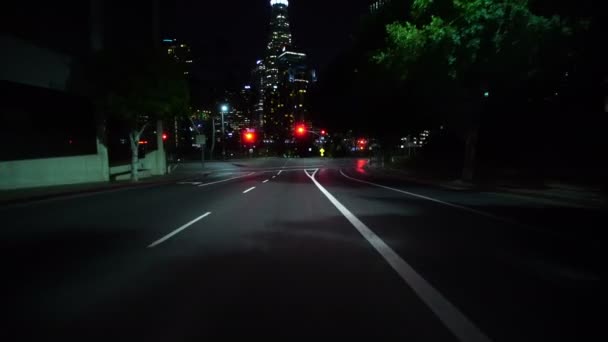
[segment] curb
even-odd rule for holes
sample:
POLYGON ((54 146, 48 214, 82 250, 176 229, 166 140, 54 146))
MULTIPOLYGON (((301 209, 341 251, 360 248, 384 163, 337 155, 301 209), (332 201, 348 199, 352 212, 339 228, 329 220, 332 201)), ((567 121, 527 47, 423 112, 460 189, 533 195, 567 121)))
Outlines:
MULTIPOLYGON (((460 191, 479 190, 481 187, 473 184, 464 184, 459 185, 455 184, 451 184, 459 181, 437 181, 425 180, 417 178, 410 176, 400 175, 396 175, 395 177, 405 181, 414 183, 422 185, 432 186, 454 191, 460 191)), ((366 169, 373 173, 378 171, 395 172, 399 171, 390 169, 373 167, 366 167, 366 169)))
POLYGON ((547 194, 531 193, 527 192, 528 191, 515 190, 507 188, 498 187, 491 190, 495 192, 511 194, 520 196, 532 198, 549 200, 557 202, 561 202, 565 204, 575 205, 588 208, 596 208, 594 209, 602 208, 606 206, 606 201, 599 198, 590 198, 582 200, 574 200, 568 197, 564 196, 560 196, 547 194))
MULTIPOLYGON (((482 184, 476 184, 451 185, 450 182, 459 182, 457 181, 450 181, 442 182, 421 180, 410 176, 406 176, 396 175, 395 177, 405 181, 454 191, 471 191, 492 192, 517 195, 532 198, 550 200, 567 204, 596 209, 606 207, 607 201, 599 198, 595 199, 575 200, 565 196, 559 196, 548 194, 530 193, 524 190, 511 189, 509 188, 498 186, 489 186, 482 184)), ((366 169, 373 173, 376 171, 383 171, 390 172, 399 170, 394 170, 382 168, 371 168, 367 167, 366 169)))
MULTIPOLYGON (((68 198, 76 196, 118 191, 132 189, 160 186, 170 184, 192 178, 190 177, 182 177, 180 178, 176 178, 169 180, 161 180, 154 182, 128 183, 113 185, 111 183, 107 186, 96 188, 87 188, 70 191, 52 193, 40 195, 35 195, 27 197, 5 200, 0 200, 0 206, 32 203, 55 199, 68 198)), ((206 177, 210 175, 210 173, 203 175, 206 177)))

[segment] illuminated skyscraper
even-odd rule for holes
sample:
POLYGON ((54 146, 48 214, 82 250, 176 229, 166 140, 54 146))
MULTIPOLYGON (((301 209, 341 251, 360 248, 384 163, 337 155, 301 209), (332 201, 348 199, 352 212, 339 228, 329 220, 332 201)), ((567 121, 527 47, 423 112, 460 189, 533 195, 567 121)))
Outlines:
POLYGON ((289 142, 293 137, 293 129, 295 122, 305 120, 307 115, 307 95, 310 84, 315 79, 307 65, 307 58, 306 54, 296 51, 293 46, 288 13, 289 5, 288 0, 270 0, 271 12, 270 35, 264 59, 259 61, 253 73, 258 102, 257 100, 255 108, 256 118, 260 117, 259 126, 263 129, 266 140, 279 144, 289 142))
POLYGON ((271 14, 271 22, 270 27, 271 29, 269 42, 267 46, 266 54, 264 62, 265 66, 265 88, 271 88, 278 85, 279 79, 279 72, 277 60, 278 56, 284 51, 290 48, 292 44, 292 38, 289 21, 288 8, 288 0, 271 0, 272 13, 271 14))
POLYGON ((373 0, 371 4, 370 5, 370 12, 373 13, 377 12, 383 8, 390 0, 373 0))
POLYGON ((267 135, 277 137, 277 130, 281 128, 283 122, 280 111, 281 111, 280 95, 281 91, 281 75, 279 57, 283 52, 289 49, 292 45, 292 36, 290 28, 288 9, 289 4, 288 0, 270 0, 271 12, 270 35, 265 54, 262 64, 258 66, 258 70, 261 71, 261 78, 259 86, 259 91, 261 115, 260 126, 265 128, 267 135))
POLYGON ((173 57, 177 61, 181 67, 185 75, 189 76, 191 72, 192 62, 193 64, 191 49, 187 44, 182 43, 178 43, 176 39, 163 39, 163 45, 169 55, 173 57))

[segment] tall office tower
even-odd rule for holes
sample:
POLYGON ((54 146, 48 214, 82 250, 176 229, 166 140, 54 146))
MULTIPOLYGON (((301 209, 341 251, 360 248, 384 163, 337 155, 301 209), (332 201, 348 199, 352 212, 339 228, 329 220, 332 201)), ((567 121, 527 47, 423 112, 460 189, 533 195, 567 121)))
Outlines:
POLYGON ((279 72, 277 59, 280 54, 291 47, 292 43, 292 38, 289 21, 288 10, 288 0, 271 0, 271 5, 272 9, 270 29, 271 27, 270 38, 267 47, 264 61, 265 67, 265 88, 273 88, 274 86, 278 86, 279 78, 279 72))

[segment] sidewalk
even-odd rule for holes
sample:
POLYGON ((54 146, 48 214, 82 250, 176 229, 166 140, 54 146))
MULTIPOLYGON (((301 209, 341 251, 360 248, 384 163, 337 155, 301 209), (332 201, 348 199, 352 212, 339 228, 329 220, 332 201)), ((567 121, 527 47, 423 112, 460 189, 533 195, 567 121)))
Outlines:
POLYGON ((521 184, 511 181, 510 182, 498 180, 475 183, 467 183, 460 180, 441 179, 422 176, 406 170, 383 167, 375 165, 368 165, 366 168, 371 174, 424 185, 438 187, 448 190, 455 191, 467 191, 492 192, 510 194, 532 198, 543 199, 586 207, 593 208, 605 208, 608 204, 608 199, 605 193, 602 192, 600 188, 586 187, 561 182, 549 181, 544 182, 544 185, 539 187, 532 187, 526 184, 521 184))
POLYGON ((136 183, 129 181, 122 181, 104 182, 54 186, 8 190, 0 190, 0 205, 14 204, 32 202, 57 198, 86 194, 99 193, 126 189, 137 188, 169 184, 193 177, 185 175, 175 175, 172 174, 163 176, 156 176, 143 179, 136 183))
POLYGON ((0 205, 16 204, 86 194, 120 190, 133 188, 153 186, 173 183, 190 179, 201 176, 205 177, 221 171, 239 171, 243 166, 239 165, 240 162, 251 162, 251 159, 236 159, 225 161, 206 161, 204 170, 201 166, 200 162, 188 162, 172 165, 172 173, 164 176, 155 176, 143 178, 138 183, 133 183, 129 180, 79 184, 7 190, 0 190, 0 205))

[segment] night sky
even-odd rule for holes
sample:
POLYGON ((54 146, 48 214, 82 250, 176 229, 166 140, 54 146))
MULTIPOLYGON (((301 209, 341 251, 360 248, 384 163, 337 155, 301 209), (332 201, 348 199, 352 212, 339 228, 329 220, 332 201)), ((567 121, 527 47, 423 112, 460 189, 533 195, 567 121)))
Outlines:
MULTIPOLYGON (((190 43, 193 48, 195 63, 194 75, 206 87, 211 87, 218 91, 228 88, 236 89, 247 83, 256 60, 263 56, 268 37, 270 14, 270 0, 233 0, 227 1, 161 0, 163 38, 169 37, 190 43)), ((8 0, 3 2, 3 9, 0 14, 0 24, 3 32, 7 32, 48 47, 77 55, 88 49, 88 1, 60 1, 8 0)), ((293 37, 297 48, 309 54, 311 65, 320 71, 322 77, 324 69, 340 50, 348 45, 350 35, 367 9, 368 0, 290 0, 290 11, 293 37)), ((107 23, 108 36, 114 41, 122 40, 124 44, 139 39, 150 25, 150 1, 136 0, 127 2, 111 0, 103 2, 113 9, 108 15, 112 16, 107 23)))
MULTIPOLYGON (((270 0, 210 1, 179 0, 164 7, 166 30, 168 35, 190 41, 194 47, 199 76, 211 82, 220 82, 220 87, 237 87, 248 80, 249 74, 256 60, 264 56, 264 48, 268 39, 268 29, 270 18, 270 0)), ((307 0, 290 0, 290 11, 293 36, 296 48, 308 53, 312 66, 322 71, 337 53, 348 44, 349 38, 367 7, 368 0, 347 1, 307 0)))

